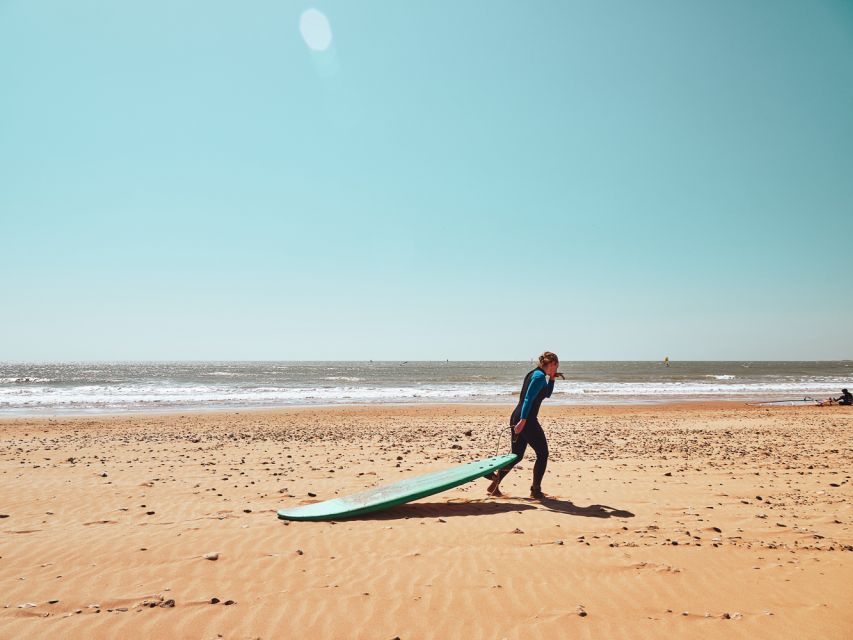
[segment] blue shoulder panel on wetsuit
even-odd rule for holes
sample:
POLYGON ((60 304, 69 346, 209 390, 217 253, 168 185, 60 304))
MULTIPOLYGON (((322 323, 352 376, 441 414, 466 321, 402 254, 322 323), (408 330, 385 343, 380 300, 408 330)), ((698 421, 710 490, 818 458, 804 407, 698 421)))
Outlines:
POLYGON ((528 386, 521 412, 521 419, 527 419, 529 413, 534 399, 536 398, 539 393, 546 385, 546 375, 540 370, 536 370, 532 375, 528 386))

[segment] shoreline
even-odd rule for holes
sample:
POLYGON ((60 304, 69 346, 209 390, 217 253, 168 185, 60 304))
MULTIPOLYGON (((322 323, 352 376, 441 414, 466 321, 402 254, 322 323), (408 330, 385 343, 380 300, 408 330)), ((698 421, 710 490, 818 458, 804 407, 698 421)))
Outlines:
MULTIPOLYGON (((439 420, 457 415, 483 415, 504 424, 508 419, 514 405, 490 403, 385 403, 381 404, 314 405, 267 408, 214 409, 197 411, 189 410, 57 415, 0 415, 0 426, 11 427, 18 425, 47 426, 70 425, 84 423, 91 426, 132 424, 153 421, 163 425, 175 420, 187 420, 217 423, 228 420, 245 421, 260 419, 275 421, 307 417, 323 419, 333 422, 350 417, 372 417, 387 420, 397 418, 404 420, 420 416, 431 416, 439 420)), ((681 402, 649 404, 587 405, 543 405, 539 415, 547 429, 549 421, 602 416, 654 416, 707 414, 712 416, 730 413, 749 415, 792 415, 800 413, 817 416, 853 414, 850 407, 834 405, 828 406, 761 406, 742 404, 735 401, 699 401, 688 403, 681 402)))
MULTIPOLYGON (((292 404, 276 406, 184 407, 174 407, 115 410, 81 410, 65 413, 52 413, 34 410, 22 411, 13 410, 9 411, 0 410, 0 422, 23 419, 37 419, 54 420, 79 418, 84 419, 157 416, 161 417, 185 414, 208 415, 250 413, 273 413, 297 411, 365 409, 457 407, 510 408, 510 413, 516 402, 404 402, 292 404)), ((543 404, 543 409, 563 410, 582 409, 657 408, 666 409, 680 407, 700 409, 707 408, 730 408, 737 407, 767 409, 828 408, 815 405, 785 405, 767 406, 756 402, 771 402, 752 398, 690 399, 669 399, 640 401, 633 400, 624 402, 566 403, 555 402, 543 404)))

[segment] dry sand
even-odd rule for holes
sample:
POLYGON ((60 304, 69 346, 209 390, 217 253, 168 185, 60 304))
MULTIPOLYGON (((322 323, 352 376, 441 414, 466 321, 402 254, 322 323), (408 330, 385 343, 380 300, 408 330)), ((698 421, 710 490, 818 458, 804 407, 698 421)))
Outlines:
POLYGON ((488 456, 509 447, 505 424, 510 408, 478 406, 354 407, 249 412, 3 420, 0 432, 0 637, 139 638, 522 638, 585 637, 608 638, 853 638, 853 517, 851 481, 853 408, 754 408, 726 404, 640 407, 544 407, 541 417, 550 441, 551 458, 543 488, 554 498, 543 504, 528 500, 533 451, 504 482, 505 498, 486 498, 484 480, 381 513, 333 523, 285 523, 276 519, 276 509, 344 494, 488 456))

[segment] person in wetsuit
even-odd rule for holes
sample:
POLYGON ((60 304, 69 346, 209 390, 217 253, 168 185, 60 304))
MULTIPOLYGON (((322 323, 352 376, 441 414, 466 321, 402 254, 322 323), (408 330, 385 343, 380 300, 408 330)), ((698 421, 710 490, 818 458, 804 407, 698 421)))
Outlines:
POLYGON ((840 405, 844 405, 849 406, 853 405, 853 395, 846 388, 842 390, 842 395, 835 401, 840 405))
POLYGON ((536 453, 531 490, 531 497, 541 500, 545 497, 541 489, 541 483, 546 469, 548 457, 548 446, 544 431, 538 420, 538 411, 543 400, 551 396, 554 388, 554 382, 557 372, 559 361, 555 353, 545 352, 539 357, 539 366, 525 376, 518 402, 510 418, 510 427, 512 438, 512 452, 518 457, 512 463, 487 476, 492 482, 488 490, 489 495, 501 496, 499 489, 500 482, 523 457, 529 443, 536 453))

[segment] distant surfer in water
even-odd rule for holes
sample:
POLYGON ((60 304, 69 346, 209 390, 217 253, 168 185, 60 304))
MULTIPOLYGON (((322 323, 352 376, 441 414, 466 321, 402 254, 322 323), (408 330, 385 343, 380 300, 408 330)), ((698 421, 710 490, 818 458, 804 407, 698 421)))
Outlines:
POLYGON ((485 477, 492 481, 488 489, 489 495, 500 496, 499 486, 501 481, 522 458, 529 443, 536 453, 531 493, 531 497, 540 500, 545 497, 541 489, 541 483, 547 466, 548 448, 545 434, 538 420, 538 411, 543 400, 551 396, 556 376, 564 377, 557 372, 559 361, 557 355, 546 351, 539 358, 539 366, 525 376, 517 405, 510 418, 510 425, 512 437, 512 452, 518 456, 514 462, 485 477))

